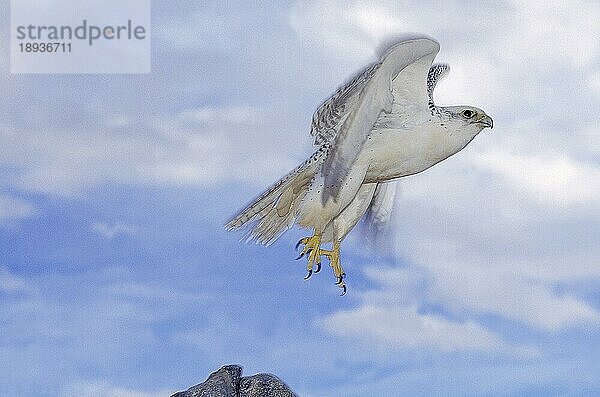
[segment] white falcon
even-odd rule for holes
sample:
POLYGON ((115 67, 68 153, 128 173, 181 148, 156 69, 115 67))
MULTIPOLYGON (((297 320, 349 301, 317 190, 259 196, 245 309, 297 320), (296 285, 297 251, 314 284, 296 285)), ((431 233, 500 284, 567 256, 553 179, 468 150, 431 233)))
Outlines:
POLYGON ((493 126, 493 121, 483 110, 469 106, 439 107, 433 103, 433 91, 437 82, 448 72, 448 66, 444 64, 431 65, 439 49, 439 43, 427 38, 415 38, 394 43, 381 51, 379 61, 367 66, 318 108, 312 119, 311 131, 318 149, 310 158, 270 187, 225 225, 229 230, 251 225, 246 238, 268 246, 294 224, 314 230, 313 235, 299 240, 304 246, 300 256, 308 255, 307 278, 321 269, 321 256, 328 258, 339 286, 346 292, 345 274, 340 262, 340 243, 363 216, 376 229, 389 219, 394 199, 395 185, 389 181, 419 173, 460 151, 484 128, 493 126), (323 243, 332 243, 331 249, 322 249, 323 243))

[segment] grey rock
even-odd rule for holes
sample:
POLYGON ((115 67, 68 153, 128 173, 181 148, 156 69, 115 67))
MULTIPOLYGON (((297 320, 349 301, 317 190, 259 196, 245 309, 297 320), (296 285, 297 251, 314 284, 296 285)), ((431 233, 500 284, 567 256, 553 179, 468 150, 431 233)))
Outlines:
POLYGON ((175 393, 170 397, 298 397, 295 393, 291 391, 287 385, 274 375, 270 374, 259 374, 248 377, 241 377, 242 371, 242 367, 238 365, 227 365, 210 375, 206 381, 190 388, 186 391, 175 393))
POLYGON ((176 393, 170 397, 237 397, 242 370, 241 366, 235 365, 228 365, 211 374, 206 381, 190 388, 186 391, 176 393))
POLYGON ((241 378, 239 392, 239 397, 261 397, 265 396, 272 397, 297 397, 297 395, 290 390, 288 386, 283 383, 279 378, 271 374, 258 374, 253 376, 241 378))

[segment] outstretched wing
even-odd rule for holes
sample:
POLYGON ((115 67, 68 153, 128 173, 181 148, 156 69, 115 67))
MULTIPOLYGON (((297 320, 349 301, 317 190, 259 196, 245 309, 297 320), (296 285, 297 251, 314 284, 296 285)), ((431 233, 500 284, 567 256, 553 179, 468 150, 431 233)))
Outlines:
POLYGON ((428 96, 426 86, 428 71, 431 64, 439 49, 439 43, 425 38, 419 38, 396 43, 387 49, 383 54, 379 65, 359 92, 354 106, 344 119, 334 140, 329 154, 322 169, 324 181, 323 203, 330 197, 335 198, 346 179, 365 141, 373 126, 383 112, 391 113, 393 104, 394 112, 405 112, 407 117, 417 112, 426 110, 428 106, 428 96))
POLYGON ((397 186, 395 180, 390 182, 382 183, 378 184, 370 204, 366 212, 365 221, 370 231, 378 232, 382 231, 387 227, 392 215, 397 186))
POLYGON ((394 229, 391 222, 395 204, 395 199, 399 186, 397 181, 390 181, 392 182, 378 183, 368 208, 359 229, 367 246, 371 251, 383 257, 393 254, 395 244, 397 240, 394 234, 394 229))
POLYGON ((379 61, 366 67, 359 72, 345 84, 341 86, 338 90, 317 109, 313 115, 310 133, 315 139, 314 144, 319 146, 334 140, 340 128, 351 110, 358 100, 360 93, 381 64, 379 61))

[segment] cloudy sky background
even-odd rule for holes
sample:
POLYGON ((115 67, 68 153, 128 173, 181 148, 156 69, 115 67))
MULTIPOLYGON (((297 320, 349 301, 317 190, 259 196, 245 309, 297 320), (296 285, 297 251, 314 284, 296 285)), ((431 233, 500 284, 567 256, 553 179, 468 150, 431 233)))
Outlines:
POLYGON ((595 1, 549 2, 390 1, 366 2, 333 0, 314 2, 292 1, 260 6, 239 2, 152 2, 152 73, 148 75, 10 75, 8 58, 9 12, 7 1, 1 4, 0 109, 0 395, 150 397, 185 389, 225 364, 241 363, 246 374, 269 371, 281 377, 301 396, 428 395, 519 396, 588 396, 600 394, 600 145, 598 137, 600 90, 600 5, 595 1), (495 119, 495 129, 482 132, 463 152, 422 174, 399 181, 393 250, 375 256, 361 248, 360 234, 351 234, 342 248, 349 292, 341 299, 328 269, 304 282, 305 264, 293 261, 293 245, 305 232, 293 229, 271 248, 239 244, 240 235, 223 231, 223 222, 261 190, 312 153, 308 130, 311 113, 341 82, 373 58, 377 46, 388 34, 412 32, 430 35, 442 44, 437 60, 450 63, 452 71, 435 92, 438 104, 471 104, 482 108, 495 119))

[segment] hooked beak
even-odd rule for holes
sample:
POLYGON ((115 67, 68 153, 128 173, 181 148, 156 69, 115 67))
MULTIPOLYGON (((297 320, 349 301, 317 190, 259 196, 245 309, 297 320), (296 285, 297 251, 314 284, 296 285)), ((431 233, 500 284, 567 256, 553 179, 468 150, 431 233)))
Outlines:
POLYGON ((482 117, 476 120, 476 122, 484 125, 484 129, 486 127, 493 128, 493 122, 492 118, 487 115, 483 115, 482 117))

